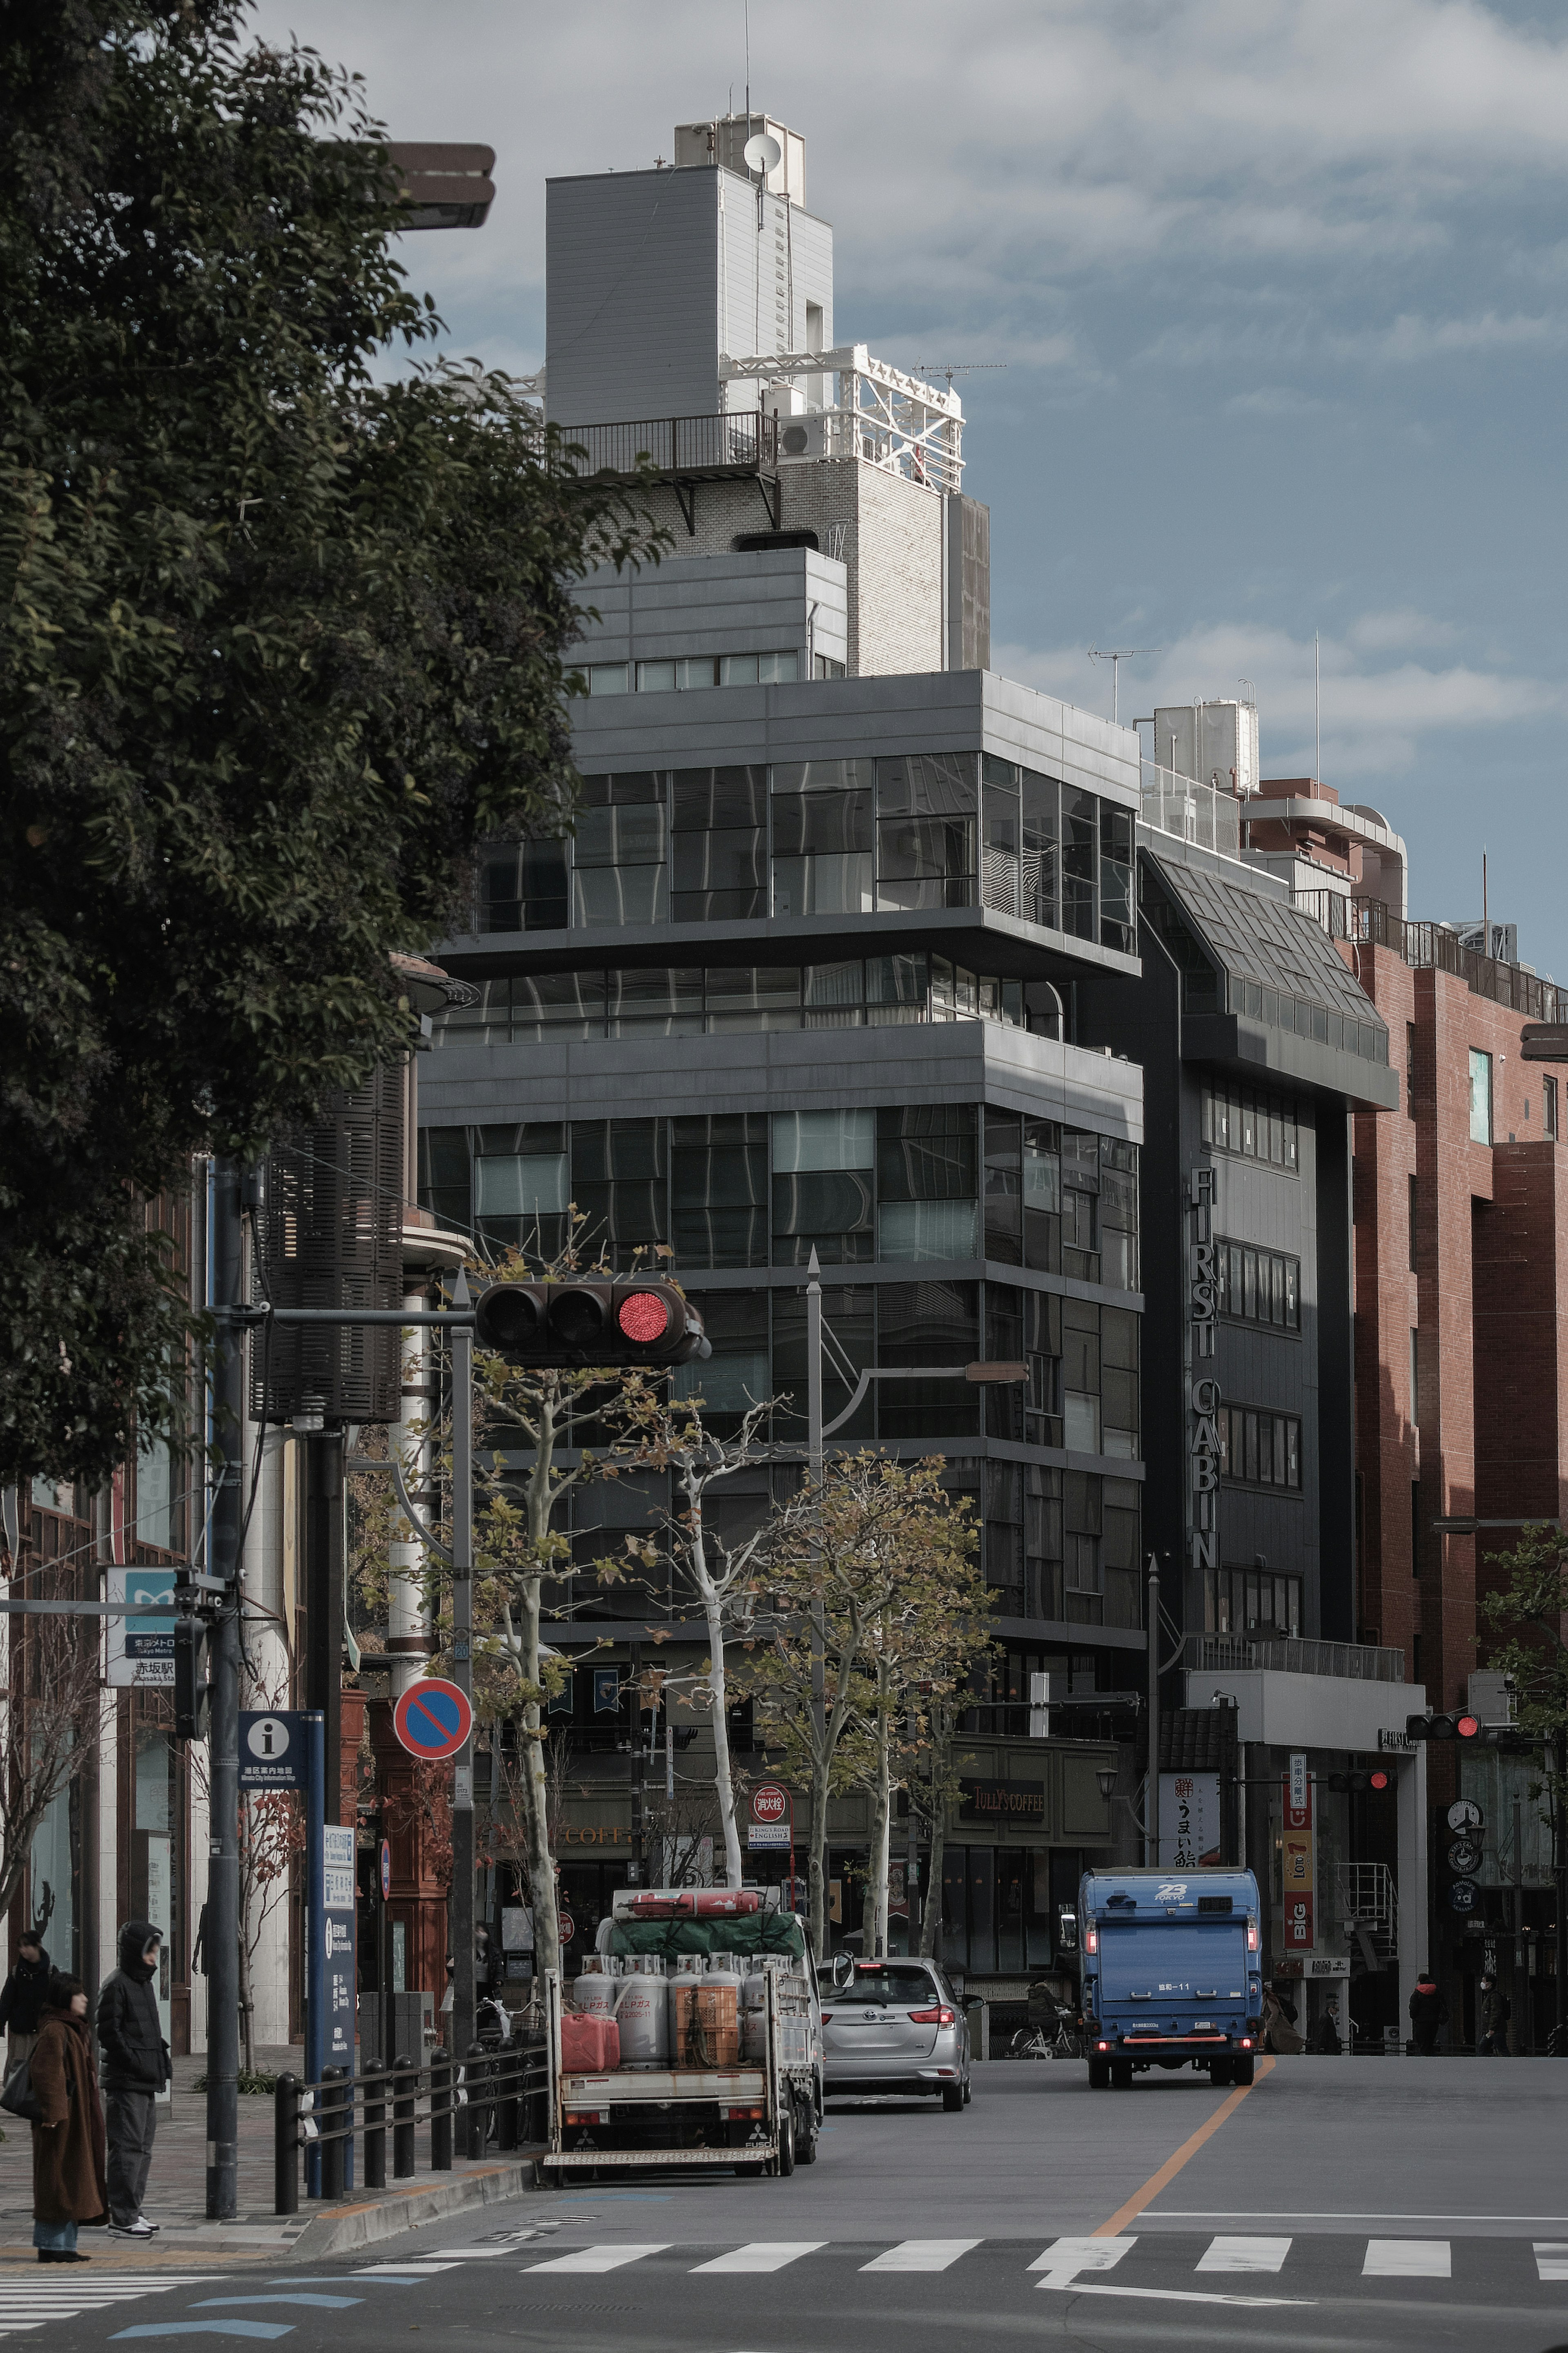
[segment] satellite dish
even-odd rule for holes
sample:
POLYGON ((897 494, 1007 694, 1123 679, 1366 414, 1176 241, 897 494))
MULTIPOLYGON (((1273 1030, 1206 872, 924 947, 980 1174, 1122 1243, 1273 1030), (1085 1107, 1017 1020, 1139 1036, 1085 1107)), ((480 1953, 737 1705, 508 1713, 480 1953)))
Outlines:
POLYGON ((764 176, 778 167, 783 159, 783 151, 779 142, 769 133, 762 132, 750 137, 743 150, 743 158, 748 169, 764 176))

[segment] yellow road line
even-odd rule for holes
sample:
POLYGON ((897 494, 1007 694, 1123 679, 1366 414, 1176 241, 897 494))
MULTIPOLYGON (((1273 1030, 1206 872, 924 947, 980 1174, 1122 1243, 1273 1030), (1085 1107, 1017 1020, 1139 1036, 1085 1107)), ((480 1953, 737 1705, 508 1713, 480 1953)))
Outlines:
POLYGON ((1253 2089, 1272 2070, 1276 2063, 1273 2055, 1258 2059, 1254 2084, 1235 2088, 1224 2103, 1108 2221, 1089 2235, 1096 2238, 1118 2236, 1161 2192, 1208 2139, 1216 2133, 1253 2089))

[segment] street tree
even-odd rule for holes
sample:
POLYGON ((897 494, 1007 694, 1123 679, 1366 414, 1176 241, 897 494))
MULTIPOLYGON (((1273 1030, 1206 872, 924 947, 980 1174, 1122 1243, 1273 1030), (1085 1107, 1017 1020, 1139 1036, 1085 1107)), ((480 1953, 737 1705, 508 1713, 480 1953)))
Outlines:
POLYGON ((657 554, 661 536, 621 491, 581 480, 519 389, 502 375, 388 361, 432 353, 442 322, 397 260, 400 201, 385 141, 353 78, 300 46, 247 45, 244 0, 72 0, 0 13, 0 1474, 101 1478, 142 1431, 171 1426, 188 1319, 149 1201, 183 1185, 193 1153, 253 1151, 410 1043, 417 1025, 389 959, 462 925, 476 841, 571 830, 577 792, 566 727, 577 580, 592 565, 657 554))
POLYGON ((1512 1680, 1515 1719, 1519 1731, 1540 1740, 1543 1759, 1541 1792, 1546 1797, 1552 1826, 1559 1919, 1568 1919, 1568 1536, 1554 1526, 1527 1526, 1517 1545, 1488 1558, 1488 1567, 1500 1581, 1480 1599, 1479 1615, 1496 1634, 1489 1663, 1512 1680))
MULTIPOLYGON (((4 1660, 5 1684, 0 1689, 0 1752, 5 1762, 0 1776, 0 1915, 7 1914, 21 1887, 37 1837, 53 1806, 95 1752, 114 1696, 102 1686, 99 1620, 50 1614, 9 1619, 4 1660)), ((54 1579, 28 1577, 13 1589, 33 1599, 54 1579)))

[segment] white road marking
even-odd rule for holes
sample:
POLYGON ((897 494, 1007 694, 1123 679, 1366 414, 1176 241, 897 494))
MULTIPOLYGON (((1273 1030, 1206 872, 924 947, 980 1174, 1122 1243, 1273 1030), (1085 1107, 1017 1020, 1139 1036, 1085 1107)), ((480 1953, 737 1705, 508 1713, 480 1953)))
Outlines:
POLYGON ((115 2308, 132 2300, 222 2278, 222 2274, 174 2274, 106 2273, 80 2274, 84 2267, 72 2266, 65 2277, 39 2278, 36 2273, 0 2282, 0 2336, 22 2333, 87 2312, 115 2308))
POLYGON ((656 2242, 647 2244, 595 2245, 572 2251, 541 2263, 526 2266, 529 2274, 542 2273, 606 2273, 664 2250, 671 2242, 656 2242))
POLYGON ((1387 2240, 1373 2239, 1368 2241, 1362 2275, 1365 2277, 1426 2278, 1449 2278, 1451 2274, 1451 2251, 1448 2242, 1438 2240, 1387 2240))
POLYGON ((887 2249, 859 2268, 866 2273, 933 2273, 944 2271, 962 2255, 984 2242, 979 2239, 935 2239, 905 2242, 887 2249))
POLYGON ((775 2272, 827 2243, 821 2242, 750 2242, 692 2268, 693 2275, 704 2274, 752 2274, 775 2272))
POLYGON ((1536 2242, 1533 2247, 1539 2279, 1543 2283, 1568 2283, 1568 2244, 1551 2242, 1536 2242))
POLYGON ((1310 2305, 1317 2300, 1249 2295, 1215 2292, 1141 2287, 1049 2277, 1038 2283, 1043 2288, 1057 2288, 1069 2294, 1145 2299, 1173 2300, 1255 2308, 1310 2305))
POLYGON ((1249 2273, 1279 2273, 1293 2242, 1288 2237, 1215 2236, 1195 2267, 1198 2273, 1245 2274, 1249 2273))
POLYGON ((1136 2242, 1136 2234, 1124 2238, 1062 2237, 1027 2266, 1028 2271, 1047 2274, 1041 2285, 1064 2284, 1081 2270, 1105 2271, 1114 2267, 1136 2242))

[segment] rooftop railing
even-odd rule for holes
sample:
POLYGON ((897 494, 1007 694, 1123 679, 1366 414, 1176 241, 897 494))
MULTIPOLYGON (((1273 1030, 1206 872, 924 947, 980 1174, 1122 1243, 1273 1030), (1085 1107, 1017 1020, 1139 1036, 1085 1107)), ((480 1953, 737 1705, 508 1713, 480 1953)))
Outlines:
POLYGON ((1568 1021, 1568 992, 1517 965, 1487 956, 1463 944, 1457 934, 1446 925, 1427 922, 1413 923, 1397 918, 1381 900, 1359 895, 1347 896, 1328 890, 1296 893, 1295 908, 1318 922, 1331 938, 1391 948, 1413 969, 1439 969, 1463 980, 1472 993, 1508 1007, 1536 1021, 1568 1021))
POLYGON ((1234 796, 1146 761, 1142 763, 1142 823, 1174 838, 1234 858, 1239 856, 1241 806, 1234 796))
POLYGON ((1183 1665, 1198 1672, 1261 1670, 1380 1683, 1403 1683, 1405 1679, 1404 1649, 1330 1642, 1287 1635, 1207 1633, 1188 1634, 1184 1646, 1183 1665))
POLYGON ((635 476, 646 463, 657 473, 699 478, 706 474, 773 472, 777 459, 777 419, 753 411, 561 427, 560 435, 565 465, 577 473, 635 476))

